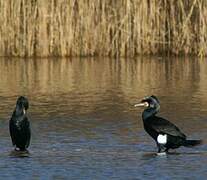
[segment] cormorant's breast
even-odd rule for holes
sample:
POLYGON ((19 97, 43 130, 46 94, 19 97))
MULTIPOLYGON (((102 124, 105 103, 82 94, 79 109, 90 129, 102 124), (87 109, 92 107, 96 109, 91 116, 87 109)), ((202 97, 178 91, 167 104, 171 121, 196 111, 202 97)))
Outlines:
POLYGON ((17 108, 16 109, 14 112, 10 121, 10 133, 12 140, 13 145, 15 145, 22 150, 24 150, 29 146, 31 134, 30 128, 30 124, 26 115, 24 114, 23 109, 17 108))
POLYGON ((158 138, 156 137, 160 134, 151 126, 151 124, 153 120, 153 116, 151 116, 145 119, 143 119, 144 128, 149 135, 155 140, 158 138))

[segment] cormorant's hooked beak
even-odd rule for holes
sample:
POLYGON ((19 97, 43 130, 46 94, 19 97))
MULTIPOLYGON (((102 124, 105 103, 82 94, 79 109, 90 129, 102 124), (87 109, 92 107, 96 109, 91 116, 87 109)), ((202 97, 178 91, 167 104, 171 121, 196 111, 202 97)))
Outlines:
POLYGON ((149 105, 149 103, 147 102, 140 102, 142 103, 135 104, 134 107, 148 107, 149 105))

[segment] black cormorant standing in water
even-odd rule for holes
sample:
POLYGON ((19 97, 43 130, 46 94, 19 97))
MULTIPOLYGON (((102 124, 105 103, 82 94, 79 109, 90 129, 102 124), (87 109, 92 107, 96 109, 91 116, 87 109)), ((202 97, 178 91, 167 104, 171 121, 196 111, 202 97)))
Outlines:
POLYGON ((186 135, 181 132, 176 126, 167 120, 163 118, 157 116, 155 115, 159 112, 160 106, 159 101, 156 96, 151 95, 153 96, 146 97, 138 104, 135 105, 135 107, 141 107, 141 106, 145 107, 145 109, 142 114, 143 124, 144 124, 144 128, 149 135, 156 141, 158 148, 158 152, 166 152, 170 149, 174 149, 183 146, 189 147, 194 146, 201 144, 201 140, 188 140, 186 139, 186 135))
POLYGON ((28 147, 30 143, 31 133, 30 127, 30 123, 27 117, 26 112, 29 107, 29 103, 26 97, 20 96, 17 100, 15 109, 10 120, 9 125, 10 134, 12 141, 13 145, 15 146, 15 150, 25 151, 28 147))

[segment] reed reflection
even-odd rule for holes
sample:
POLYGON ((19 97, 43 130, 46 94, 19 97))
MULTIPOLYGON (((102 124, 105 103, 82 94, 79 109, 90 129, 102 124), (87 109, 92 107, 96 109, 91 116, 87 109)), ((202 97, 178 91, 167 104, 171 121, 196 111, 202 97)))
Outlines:
MULTIPOLYGON (((76 113, 82 113, 99 112, 109 111, 112 107, 120 111, 123 110, 127 111, 129 104, 133 104, 135 100, 150 94, 155 94, 162 99, 168 98, 172 103, 177 103, 176 107, 183 106, 183 103, 188 99, 189 103, 193 103, 194 99, 189 97, 199 96, 199 99, 206 98, 205 90, 206 80, 205 75, 207 70, 205 61, 200 61, 196 59, 185 59, 175 58, 169 59, 161 58, 113 59, 94 59, 92 58, 86 59, 9 59, 0 59, 0 95, 4 97, 6 102, 3 106, 9 106, 13 103, 15 98, 20 94, 26 95, 30 98, 34 105, 42 106, 41 109, 45 114, 47 112, 52 113, 56 107, 63 114, 67 112, 76 113), (172 99, 177 99, 176 102, 172 99)), ((34 111, 38 111, 38 107, 34 106, 34 111)), ((171 108, 167 106, 165 108, 171 108)))

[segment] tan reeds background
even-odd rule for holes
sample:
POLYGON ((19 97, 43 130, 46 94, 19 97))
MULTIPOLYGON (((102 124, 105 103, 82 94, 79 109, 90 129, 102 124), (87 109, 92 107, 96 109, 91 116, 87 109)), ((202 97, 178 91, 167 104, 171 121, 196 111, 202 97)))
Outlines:
POLYGON ((0 0, 0 56, 92 56, 96 55, 103 56, 134 56, 140 54, 157 54, 162 53, 203 55, 207 55, 207 0, 4 0, 0 0))

